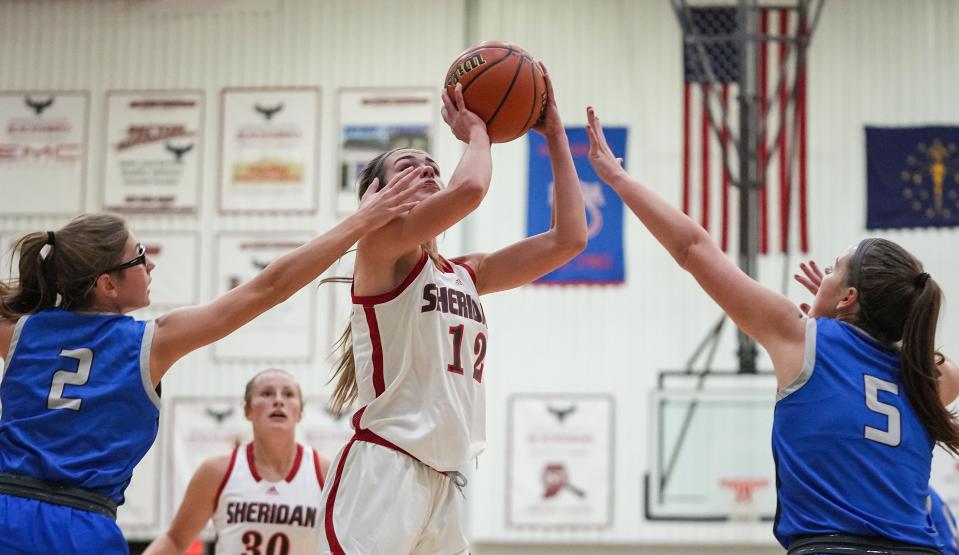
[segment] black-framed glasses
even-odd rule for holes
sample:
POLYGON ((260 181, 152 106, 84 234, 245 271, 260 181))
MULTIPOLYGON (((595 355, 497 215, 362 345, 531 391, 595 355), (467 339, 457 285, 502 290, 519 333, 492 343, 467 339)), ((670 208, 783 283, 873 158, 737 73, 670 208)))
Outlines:
POLYGON ((119 271, 142 264, 146 266, 146 252, 145 247, 140 243, 137 247, 137 254, 134 258, 108 269, 104 273, 111 273, 119 271))

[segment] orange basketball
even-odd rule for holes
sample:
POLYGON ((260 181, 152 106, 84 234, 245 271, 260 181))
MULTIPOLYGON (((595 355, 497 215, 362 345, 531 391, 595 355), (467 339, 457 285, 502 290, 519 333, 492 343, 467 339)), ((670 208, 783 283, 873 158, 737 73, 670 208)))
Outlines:
POLYGON ((485 121, 491 142, 496 143, 508 142, 523 135, 539 120, 547 101, 546 85, 542 71, 528 52, 514 44, 498 41, 486 41, 472 47, 461 54, 452 64, 447 74, 445 83, 448 93, 452 96, 456 84, 461 82, 466 107, 485 121))

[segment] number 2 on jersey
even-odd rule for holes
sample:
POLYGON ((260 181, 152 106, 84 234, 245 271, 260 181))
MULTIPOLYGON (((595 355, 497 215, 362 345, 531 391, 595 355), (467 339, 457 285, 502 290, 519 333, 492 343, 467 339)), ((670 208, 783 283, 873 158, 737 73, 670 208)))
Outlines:
MULTIPOLYGON (((449 333, 452 337, 453 362, 447 365, 447 371, 462 375, 464 371, 462 364, 462 357, 461 353, 464 333, 464 324, 449 327, 449 333)), ((481 332, 477 334, 473 343, 473 352, 475 359, 473 366, 473 379, 479 383, 481 382, 485 363, 484 363, 486 352, 486 336, 481 332)))
POLYGON ((901 416, 897 407, 880 401, 878 397, 880 390, 899 396, 899 388, 897 384, 880 379, 873 376, 864 374, 865 396, 865 404, 869 410, 886 416, 888 424, 886 431, 868 426, 864 426, 864 438, 894 447, 899 446, 901 439, 901 416))
POLYGON ((89 347, 71 350, 63 349, 58 356, 77 361, 77 371, 59 369, 54 373, 47 401, 47 409, 52 410, 59 409, 80 410, 83 399, 63 397, 63 392, 65 385, 83 386, 88 381, 93 357, 93 352, 89 347))

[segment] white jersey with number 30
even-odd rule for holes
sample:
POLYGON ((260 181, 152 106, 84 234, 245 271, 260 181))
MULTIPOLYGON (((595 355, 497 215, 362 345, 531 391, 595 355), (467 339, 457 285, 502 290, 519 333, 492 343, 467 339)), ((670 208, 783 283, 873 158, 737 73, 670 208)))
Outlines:
POLYGON ((320 498, 322 494, 323 480, 316 451, 309 447, 298 444, 294 463, 288 476, 280 482, 270 482, 261 478, 254 463, 251 442, 235 449, 218 495, 213 521, 217 535, 216 550, 217 554, 258 553, 266 555, 290 555, 296 553, 314 553, 317 549, 317 536, 322 525, 318 520, 320 498))
POLYGON ((391 292, 375 296, 353 296, 352 333, 360 409, 357 428, 368 429, 393 443, 432 468, 442 471, 457 470, 485 449, 485 397, 483 375, 487 345, 487 326, 472 270, 467 266, 453 263, 443 271, 424 254, 405 280, 391 292))

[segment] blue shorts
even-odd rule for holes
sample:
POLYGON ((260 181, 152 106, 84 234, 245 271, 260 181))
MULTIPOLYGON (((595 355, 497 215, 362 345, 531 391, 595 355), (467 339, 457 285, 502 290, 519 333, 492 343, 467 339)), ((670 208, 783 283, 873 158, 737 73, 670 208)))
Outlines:
POLYGON ((7 555, 100 555, 129 554, 128 545, 115 521, 105 515, 0 493, 0 553, 7 555))

